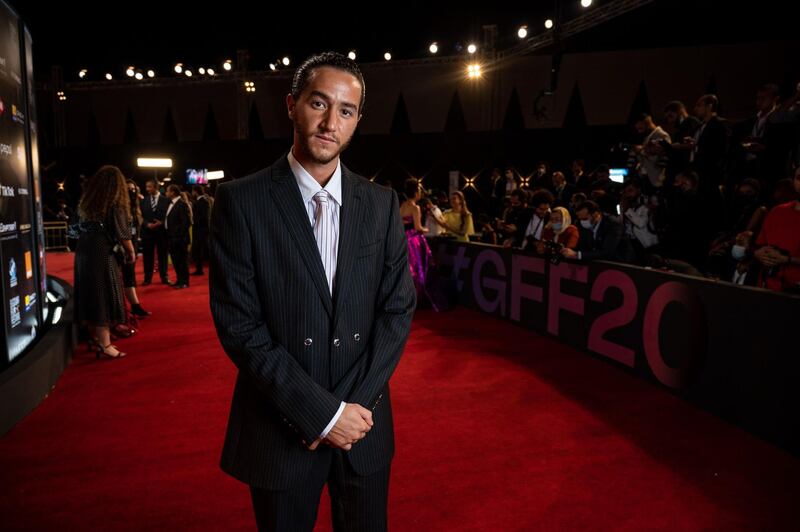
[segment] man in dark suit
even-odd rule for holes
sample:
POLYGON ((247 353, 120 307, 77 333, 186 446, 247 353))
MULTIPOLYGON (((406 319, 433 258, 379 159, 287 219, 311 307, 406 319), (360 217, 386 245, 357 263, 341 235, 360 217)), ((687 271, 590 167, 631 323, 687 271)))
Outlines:
POLYGON ((559 171, 555 171, 552 176, 552 186, 551 191, 554 196, 554 206, 569 207, 571 199, 573 194, 577 193, 577 187, 571 183, 567 183, 565 175, 559 171))
POLYGON ((562 253, 565 257, 580 260, 604 260, 622 262, 631 262, 633 258, 629 242, 625 234, 623 224, 617 217, 604 214, 596 202, 588 200, 576 207, 576 215, 580 225, 579 229, 580 239, 577 251, 566 248, 562 249, 562 253))
POLYGON ((356 63, 339 54, 330 52, 311 57, 298 67, 287 100, 288 113, 294 125, 294 145, 270 167, 249 176, 217 187, 210 229, 210 304, 222 347, 238 369, 221 464, 222 470, 249 485, 259 530, 312 531, 323 486, 328 483, 335 530, 385 530, 390 466, 394 451, 393 421, 388 382, 404 350, 417 300, 408 264, 407 246, 396 192, 357 175, 342 165, 339 156, 351 139, 363 110, 365 84, 356 63))
POLYGON ((711 93, 700 97, 695 105, 695 114, 701 121, 701 125, 691 142, 693 147, 690 156, 691 165, 699 175, 699 191, 702 197, 713 202, 719 194, 719 186, 725 183, 726 164, 730 145, 731 131, 727 121, 718 116, 719 103, 717 97, 711 93))
POLYGON ((146 182, 146 188, 147 194, 140 202, 143 220, 141 233, 144 262, 144 280, 143 285, 151 284, 154 267, 154 250, 158 252, 158 264, 160 277, 163 284, 169 284, 167 269, 167 262, 168 244, 166 234, 163 225, 169 204, 169 200, 159 192, 159 186, 157 180, 151 179, 146 182))
POLYGON ((180 188, 176 185, 170 185, 167 190, 167 196, 170 201, 165 220, 165 227, 169 244, 169 251, 176 274, 176 281, 173 287, 177 289, 189 288, 189 271, 188 258, 189 232, 191 225, 191 217, 188 204, 182 200, 180 188))
POLYGON ((207 246, 209 222, 209 218, 211 206, 211 199, 206 194, 205 187, 201 185, 193 186, 192 192, 194 199, 191 255, 196 268, 191 275, 203 275, 203 264, 207 254, 207 246))

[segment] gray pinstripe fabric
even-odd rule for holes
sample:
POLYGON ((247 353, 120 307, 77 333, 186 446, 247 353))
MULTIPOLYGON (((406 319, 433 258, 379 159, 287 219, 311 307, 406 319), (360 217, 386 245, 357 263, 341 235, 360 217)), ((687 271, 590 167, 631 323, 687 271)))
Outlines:
POLYGON ((310 452, 305 446, 316 438, 337 411, 341 400, 356 403, 373 410, 374 428, 346 454, 355 471, 365 476, 389 464, 394 452, 393 426, 388 382, 404 350, 417 300, 409 269, 405 236, 396 192, 372 183, 342 166, 342 199, 336 268, 332 293, 297 182, 284 155, 275 164, 253 175, 218 186, 210 231, 210 304, 216 330, 224 350, 238 369, 221 461, 222 469, 236 478, 259 488, 282 489, 292 487, 308 473, 315 452, 331 452, 325 446, 310 452))

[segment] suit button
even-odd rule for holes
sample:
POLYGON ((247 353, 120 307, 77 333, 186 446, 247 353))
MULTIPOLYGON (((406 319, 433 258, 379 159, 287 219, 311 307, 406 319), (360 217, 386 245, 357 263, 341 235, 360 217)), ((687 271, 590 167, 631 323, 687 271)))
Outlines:
POLYGON ((356 341, 360 341, 360 335, 359 333, 355 333, 354 336, 354 340, 356 341))
POLYGON ((304 345, 306 346, 310 346, 312 343, 312 339, 310 338, 306 338, 304 341, 304 345))
POLYGON ((333 341, 333 345, 336 347, 339 347, 340 345, 340 340, 339 338, 335 338, 333 341))

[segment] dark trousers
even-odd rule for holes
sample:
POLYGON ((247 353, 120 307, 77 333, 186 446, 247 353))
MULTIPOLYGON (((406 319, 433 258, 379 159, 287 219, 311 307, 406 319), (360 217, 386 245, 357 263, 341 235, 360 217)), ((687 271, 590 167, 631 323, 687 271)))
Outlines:
POLYGON ((187 246, 187 241, 183 238, 178 239, 170 239, 169 244, 169 251, 176 274, 176 284, 189 284, 189 270, 187 246))
POLYGON ((207 255, 208 228, 207 229, 196 226, 193 228, 191 254, 195 266, 195 270, 199 272, 203 272, 203 262, 207 255))
POLYGON ((251 496, 259 532, 298 531, 312 531, 315 524, 323 486, 327 482, 331 500, 333 528, 334 532, 375 532, 387 530, 387 510, 390 467, 365 477, 356 474, 344 456, 345 451, 321 446, 317 449, 314 463, 308 477, 297 487, 287 490, 271 490, 250 486, 251 496))
POLYGON ((144 282, 151 281, 154 267, 154 251, 157 250, 158 255, 159 273, 162 280, 168 279, 167 272, 167 260, 168 246, 166 234, 162 229, 152 234, 143 236, 142 241, 142 250, 144 261, 144 282))

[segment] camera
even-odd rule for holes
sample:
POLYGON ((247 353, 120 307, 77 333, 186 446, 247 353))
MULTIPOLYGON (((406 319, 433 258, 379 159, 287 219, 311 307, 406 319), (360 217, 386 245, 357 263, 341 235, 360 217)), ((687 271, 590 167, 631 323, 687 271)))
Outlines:
POLYGON ((561 251, 565 247, 561 244, 556 242, 550 241, 541 241, 544 245, 545 249, 545 257, 551 264, 556 265, 560 264, 562 257, 561 251))

